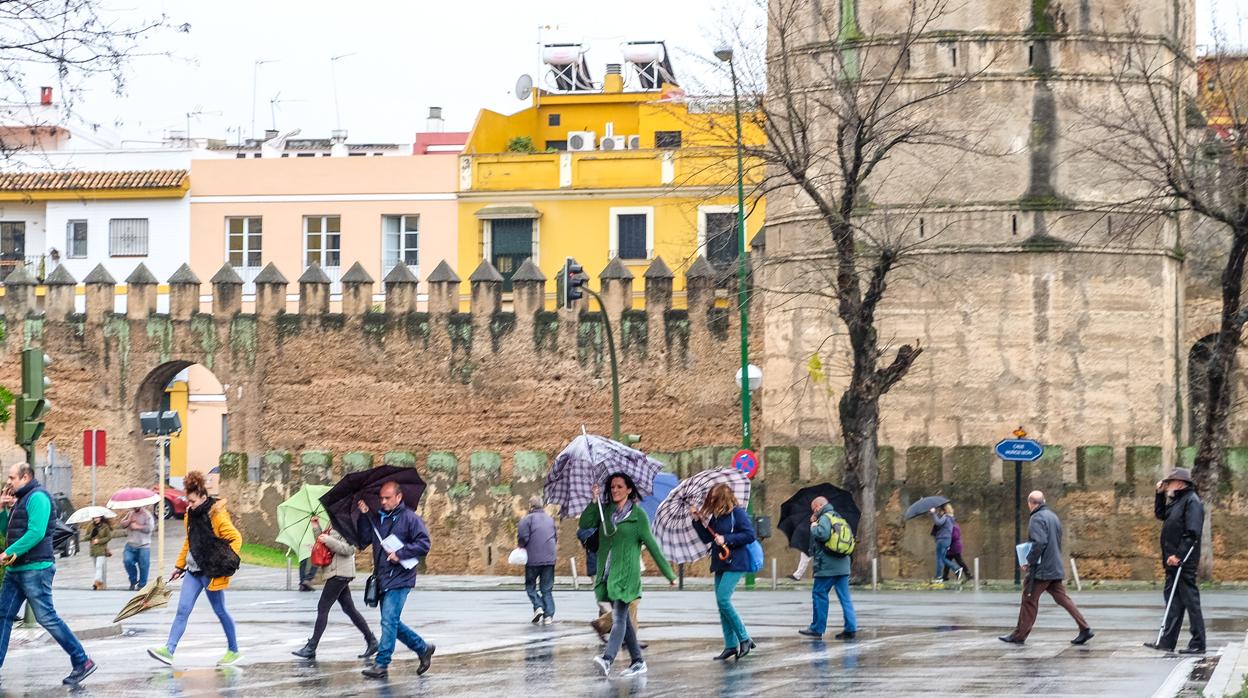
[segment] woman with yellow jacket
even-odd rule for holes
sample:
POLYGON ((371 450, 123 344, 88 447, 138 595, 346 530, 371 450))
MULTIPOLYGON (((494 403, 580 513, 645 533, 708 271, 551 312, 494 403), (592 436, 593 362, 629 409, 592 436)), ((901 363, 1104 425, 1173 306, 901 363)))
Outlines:
POLYGON ((188 506, 185 516, 187 535, 169 581, 184 577, 175 618, 165 645, 149 649, 147 654, 162 663, 172 664, 176 647, 185 630, 187 621, 201 592, 205 591, 226 635, 227 651, 217 665, 231 665, 240 659, 234 623, 225 606, 224 591, 241 563, 238 554, 243 542, 222 502, 208 495, 202 473, 192 471, 183 479, 188 506))

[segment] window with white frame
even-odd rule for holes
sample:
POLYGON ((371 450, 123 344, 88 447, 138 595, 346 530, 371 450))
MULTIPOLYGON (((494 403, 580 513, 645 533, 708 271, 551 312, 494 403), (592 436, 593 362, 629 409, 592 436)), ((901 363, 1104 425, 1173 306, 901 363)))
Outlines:
POLYGON ((324 268, 335 268, 341 266, 341 221, 340 216, 309 216, 304 218, 305 267, 315 263, 324 268))
POLYGON ((227 261, 233 268, 256 268, 262 266, 262 217, 226 217, 227 237, 227 261))
POLYGON ((419 217, 415 215, 384 215, 382 219, 383 249, 382 271, 383 276, 400 263, 415 268, 418 264, 418 233, 419 217))
POLYGON ((646 260, 653 256, 653 207, 616 207, 610 209, 610 228, 609 257, 618 257, 624 260, 646 260))
POLYGON ((66 254, 67 258, 85 258, 88 254, 88 222, 85 220, 69 220, 67 223, 67 229, 66 254))
POLYGON ((149 220, 145 218, 118 218, 109 220, 109 255, 113 257, 138 256, 148 256, 149 227, 149 220))

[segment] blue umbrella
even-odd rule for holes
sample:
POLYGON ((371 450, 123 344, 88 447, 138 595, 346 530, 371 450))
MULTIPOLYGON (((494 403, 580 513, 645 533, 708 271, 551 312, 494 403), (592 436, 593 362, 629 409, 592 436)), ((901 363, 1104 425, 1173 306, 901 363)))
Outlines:
POLYGON ((650 521, 654 521, 658 507, 668 494, 679 483, 679 479, 673 473, 661 472, 655 478, 653 482, 653 492, 641 500, 640 505, 646 513, 650 521))

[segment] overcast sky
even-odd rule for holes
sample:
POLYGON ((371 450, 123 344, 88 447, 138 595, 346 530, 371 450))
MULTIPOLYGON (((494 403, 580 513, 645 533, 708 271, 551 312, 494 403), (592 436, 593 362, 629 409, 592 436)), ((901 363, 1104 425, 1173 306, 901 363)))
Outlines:
MULTIPOLYGON (((540 31, 546 39, 580 40, 588 45, 591 74, 600 79, 605 63, 618 60, 621 41, 663 38, 671 49, 678 78, 714 79, 690 54, 709 55, 724 22, 742 14, 750 0, 655 0, 555 2, 531 0, 460 0, 451 3, 426 0, 286 0, 128 0, 125 6, 153 14, 166 13, 174 25, 190 24, 189 33, 167 33, 150 49, 170 52, 174 57, 140 59, 135 65, 124 97, 117 97, 102 83, 78 99, 78 111, 85 119, 109 126, 131 139, 158 138, 168 131, 190 129, 191 135, 235 139, 252 134, 253 84, 257 60, 275 60, 257 69, 254 129, 276 128, 300 128, 304 136, 326 136, 340 122, 354 142, 411 142, 415 131, 423 130, 429 106, 443 106, 448 130, 468 130, 480 107, 511 113, 524 105, 511 94, 517 78, 526 72, 539 77, 538 43, 540 31), (337 117, 330 58, 345 55, 333 64, 337 79, 337 117)), ((1207 42, 1214 12, 1233 44, 1248 46, 1248 0, 1198 0, 1198 41, 1207 42)))

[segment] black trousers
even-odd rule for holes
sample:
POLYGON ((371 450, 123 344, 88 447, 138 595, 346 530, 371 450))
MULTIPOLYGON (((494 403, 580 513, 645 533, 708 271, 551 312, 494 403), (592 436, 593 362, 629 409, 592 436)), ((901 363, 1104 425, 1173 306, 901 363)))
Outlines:
POLYGON ((337 601, 343 611, 363 635, 367 643, 375 643, 375 638, 366 621, 356 608, 352 599, 350 589, 350 578, 338 576, 334 576, 326 581, 319 599, 313 636, 310 641, 313 646, 317 645, 327 625, 329 611, 337 601))
POLYGON ((1169 600, 1177 578, 1178 587, 1165 620, 1160 646, 1171 649, 1176 648, 1181 628, 1184 614, 1187 614, 1191 638, 1189 648, 1206 649, 1205 628, 1201 608, 1196 565, 1186 565, 1181 568, 1165 567, 1164 599, 1169 600))

